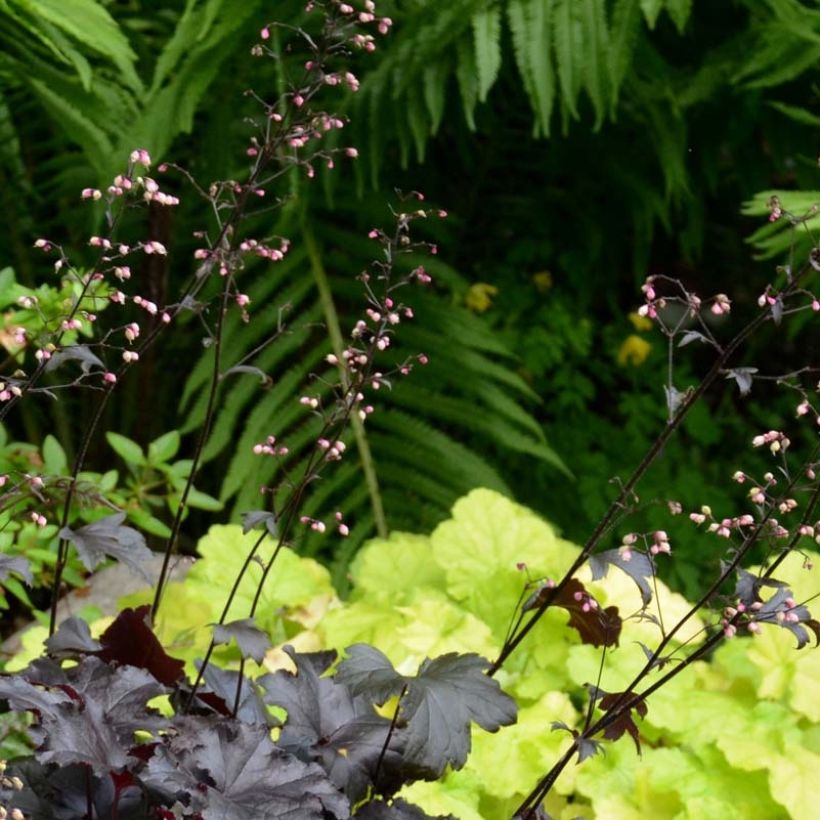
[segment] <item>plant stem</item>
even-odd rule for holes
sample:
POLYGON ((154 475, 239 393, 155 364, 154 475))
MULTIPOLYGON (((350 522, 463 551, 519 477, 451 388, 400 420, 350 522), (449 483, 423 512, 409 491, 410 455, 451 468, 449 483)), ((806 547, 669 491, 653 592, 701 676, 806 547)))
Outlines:
MULTIPOLYGON (((345 346, 338 317, 327 276, 314 235, 309 227, 303 210, 301 220, 301 229, 322 306, 333 351, 338 360, 343 389, 349 389, 349 377, 344 365, 343 353, 345 346)), ((362 420, 356 414, 352 414, 350 420, 371 502, 376 529, 380 538, 387 538, 388 528, 374 461, 362 420)))

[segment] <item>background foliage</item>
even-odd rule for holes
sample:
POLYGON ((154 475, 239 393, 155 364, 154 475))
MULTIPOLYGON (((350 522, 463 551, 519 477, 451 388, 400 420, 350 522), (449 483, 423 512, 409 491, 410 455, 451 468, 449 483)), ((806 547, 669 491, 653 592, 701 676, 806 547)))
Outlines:
MULTIPOLYGON (((259 400, 250 381, 235 381, 206 454, 212 467, 203 490, 224 501, 231 516, 249 505, 260 475, 249 477, 249 442, 272 423, 292 439, 294 461, 309 434, 290 413, 301 376, 317 368, 329 342, 316 323, 344 325, 355 300, 350 277, 370 254, 365 232, 383 221, 391 188, 418 188, 453 215, 429 234, 442 248, 434 296, 419 306, 417 326, 402 336, 407 350, 423 349, 431 360, 374 415, 368 434, 378 484, 357 486, 353 459, 317 495, 315 505, 350 511, 354 537, 333 557, 319 539, 304 548, 334 561, 339 584, 358 543, 375 530, 430 528, 469 487, 483 485, 511 494, 548 516, 571 538, 582 540, 609 497, 609 479, 626 471, 663 422, 665 410, 659 375, 667 351, 631 315, 637 284, 648 272, 681 275, 694 287, 731 292, 739 312, 751 308, 774 260, 783 259, 787 242, 773 245, 769 226, 754 234, 766 263, 756 266, 744 238, 759 228, 769 190, 817 189, 815 151, 819 9, 808 1, 572 0, 395 0, 379 7, 394 18, 394 33, 358 68, 362 89, 350 98, 351 142, 362 150, 356 177, 336 170, 315 187, 291 180, 301 206, 286 206, 275 229, 292 236, 297 251, 272 279, 249 272, 248 291, 274 315, 288 304, 292 335, 260 357, 275 383, 259 400)), ((1 6, 0 93, 0 189, 6 215, 0 228, 0 259, 28 287, 47 277, 28 249, 36 232, 79 246, 92 225, 73 205, 80 187, 105 183, 133 144, 144 144, 159 160, 173 158, 201 177, 230 176, 244 140, 242 87, 267 87, 287 80, 245 58, 265 11, 263 3, 216 0, 103 2, 99 0, 9 0, 1 6)), ((730 502, 724 480, 735 468, 730 456, 747 434, 737 419, 764 424, 779 406, 740 406, 729 385, 688 422, 681 442, 669 448, 650 477, 647 501, 671 491, 685 504, 730 502)), ((188 331, 141 363, 110 410, 110 421, 143 446, 169 428, 191 431, 201 416, 203 359, 188 380, 179 413, 177 360, 199 355, 201 334, 193 317, 188 331), (168 401, 146 407, 149 392, 168 401)), ((147 296, 160 301, 189 271, 191 232, 201 226, 190 196, 171 222, 155 211, 148 229, 159 240, 175 237, 171 262, 153 260, 140 272, 147 296)), ((10 437, 34 442, 57 428, 70 459, 84 400, 72 407, 36 409, 10 437)), ((696 555, 682 555, 669 582, 691 593, 703 571, 696 555)), ((295 0, 278 6, 277 14, 298 24, 303 10, 295 0)), ((234 336, 237 358, 256 342, 250 328, 234 336)), ((757 367, 768 364, 766 338, 747 354, 757 367)), ((101 445, 91 457, 100 473, 110 468, 110 452, 101 445)), ((650 526, 658 511, 650 505, 640 511, 637 526, 650 526)), ((695 350, 682 366, 696 372, 706 363, 695 350)), ((194 515, 187 543, 193 547, 198 519, 194 515)))

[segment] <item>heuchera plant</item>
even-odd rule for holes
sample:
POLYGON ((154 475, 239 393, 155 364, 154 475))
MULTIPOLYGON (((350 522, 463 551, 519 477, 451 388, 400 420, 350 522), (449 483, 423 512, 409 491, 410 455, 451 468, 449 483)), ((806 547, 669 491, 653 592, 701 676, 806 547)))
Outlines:
MULTIPOLYGON (((250 235, 248 224, 291 173, 313 178, 319 163, 331 170, 339 157, 356 158, 356 148, 329 147, 324 138, 346 124, 324 108, 325 94, 336 87, 359 88, 344 60, 354 48, 370 52, 391 24, 369 0, 359 4, 318 0, 307 5, 316 22, 302 29, 273 22, 263 27, 252 55, 278 61, 283 89, 274 99, 252 92, 260 111, 251 121, 247 175, 202 186, 186 170, 165 162, 156 176, 175 171, 208 206, 211 222, 200 231, 194 270, 173 302, 158 305, 134 289, 130 264, 135 255, 166 256, 170 248, 155 238, 125 243, 119 233, 136 206, 175 207, 180 199, 148 173, 153 164, 147 149, 137 148, 107 190, 84 189, 82 199, 105 204, 106 233, 88 239, 96 258, 83 270, 56 242, 40 237, 34 246, 55 258, 54 270, 72 284, 68 310, 32 327, 15 328, 19 362, 0 388, 0 421, 21 402, 61 389, 90 390, 98 399, 68 477, 14 472, 1 480, 21 500, 14 513, 43 528, 53 522, 59 535, 46 655, 0 680, 0 695, 14 711, 31 713, 34 753, 0 781, 6 814, 37 817, 422 818, 425 812, 395 795, 410 783, 438 779, 467 762, 473 722, 491 733, 516 721, 517 705, 496 680, 527 661, 518 648, 550 613, 585 646, 600 651, 598 670, 586 687, 581 720, 555 719, 553 729, 567 736, 557 759, 510 812, 523 820, 546 816, 543 804, 569 762, 596 756, 605 743, 629 735, 638 749, 649 697, 729 640, 771 627, 792 633, 799 649, 820 631, 807 606, 777 574, 785 559, 818 534, 817 445, 797 459, 786 430, 769 430, 753 438, 776 462, 768 471, 737 471, 735 481, 752 486, 745 508, 717 515, 707 506, 689 513, 694 525, 706 526, 724 548, 714 581, 699 600, 673 617, 661 607, 657 566, 674 551, 666 532, 633 533, 623 524, 636 503, 639 483, 692 407, 719 378, 730 377, 745 396, 755 382, 782 381, 798 393, 797 415, 804 422, 820 419, 806 377, 817 378, 811 367, 776 377, 732 363, 747 337, 765 326, 820 307, 808 280, 820 266, 816 252, 800 270, 785 269, 760 297, 760 312, 729 342, 721 341, 718 322, 731 315, 732 302, 724 293, 703 300, 675 280, 659 276, 647 280, 640 315, 655 321, 670 345, 665 389, 669 421, 585 544, 554 570, 542 569, 537 556, 511 556, 504 572, 486 573, 479 586, 447 579, 448 593, 491 608, 497 583, 513 584, 517 594, 492 663, 474 652, 449 651, 398 669, 385 652, 365 642, 353 642, 340 660, 334 651, 302 652, 284 648, 292 666, 255 676, 252 672, 272 648, 269 633, 260 626, 267 589, 277 586, 277 568, 303 528, 345 536, 350 530, 341 510, 326 519, 305 516, 303 505, 317 479, 345 456, 347 430, 376 411, 367 396, 426 361, 426 355, 380 365, 401 323, 413 317, 409 287, 431 282, 423 266, 404 274, 396 262, 405 253, 437 249, 410 236, 417 221, 447 214, 423 205, 421 193, 400 196, 393 229, 369 232, 382 256, 360 276, 366 307, 319 379, 333 384, 333 399, 322 401, 307 387, 300 403, 321 425, 309 457, 287 468, 279 484, 261 488, 265 506, 244 514, 244 532, 252 534, 194 670, 164 648, 155 631, 166 608, 171 564, 226 378, 267 376, 249 358, 225 360, 225 318, 231 309, 252 322, 253 308, 240 280, 251 259, 276 265, 290 250, 288 237, 250 235), (90 568, 109 558, 139 569, 150 554, 140 530, 125 523, 126 511, 104 511, 79 526, 72 515, 86 457, 112 393, 142 356, 185 311, 195 311, 206 325, 213 363, 206 410, 190 464, 172 474, 177 500, 151 602, 124 609, 98 637, 77 617, 57 625, 57 603, 70 554, 75 551, 90 568), (607 662, 633 620, 651 627, 639 664, 615 687, 607 688, 607 662), (700 384, 682 390, 674 383, 675 348, 696 342, 714 349, 714 362, 700 384), (614 569, 636 586, 640 601, 634 612, 604 600, 594 585, 614 569), (240 658, 231 669, 216 664, 222 645, 235 646, 240 658), (756 573, 744 568, 761 548, 766 562, 756 573), (44 374, 66 372, 65 383, 42 385, 44 374), (615 529, 622 532, 618 546, 606 548, 615 529), (293 63, 297 43, 309 59, 293 63)), ((257 457, 287 460, 289 446, 272 432, 253 447, 257 457)), ((14 556, 0 566, 3 572, 27 576, 25 558, 14 556)), ((286 330, 284 317, 261 347, 274 344, 286 330)), ((800 223, 777 202, 771 216, 800 223)), ((455 559, 483 562, 462 544, 455 559)), ((26 295, 23 309, 36 310, 35 296, 26 295)), ((669 501, 670 514, 682 514, 681 504, 669 501)))

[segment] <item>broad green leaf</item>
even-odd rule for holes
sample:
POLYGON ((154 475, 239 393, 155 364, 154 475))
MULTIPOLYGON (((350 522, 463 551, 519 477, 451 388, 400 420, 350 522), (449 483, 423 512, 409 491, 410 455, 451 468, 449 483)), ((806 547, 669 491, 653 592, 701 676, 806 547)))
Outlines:
POLYGON ((175 430, 166 433, 149 443, 148 452, 148 460, 152 465, 167 462, 177 454, 181 441, 179 432, 175 430))
POLYGON ((527 509, 490 490, 479 489, 471 492, 455 504, 451 519, 440 524, 432 534, 431 541, 435 560, 445 569, 449 595, 491 626, 496 636, 504 634, 528 579, 536 580, 543 577, 559 578, 576 557, 578 548, 556 536, 552 527, 527 509))
POLYGON ((767 761, 769 769, 769 782, 772 795, 777 802, 785 807, 793 820, 814 820, 817 816, 817 774, 820 769, 820 755, 805 749, 791 749, 788 754, 778 756, 767 761))
POLYGON ((354 588, 354 599, 381 600, 393 605, 407 603, 419 589, 445 590, 445 569, 437 563, 428 537, 395 532, 386 539, 372 539, 359 551, 350 568, 354 588))
POLYGON ((141 466, 145 465, 145 457, 141 447, 137 443, 118 433, 112 432, 106 432, 106 439, 114 451, 130 465, 141 466))
POLYGON ((217 499, 193 487, 191 487, 188 493, 187 500, 188 506, 209 511, 218 511, 224 508, 223 503, 217 499))
POLYGON ((64 474, 67 470, 67 462, 65 452, 55 437, 49 434, 44 440, 42 448, 46 471, 53 474, 64 474))

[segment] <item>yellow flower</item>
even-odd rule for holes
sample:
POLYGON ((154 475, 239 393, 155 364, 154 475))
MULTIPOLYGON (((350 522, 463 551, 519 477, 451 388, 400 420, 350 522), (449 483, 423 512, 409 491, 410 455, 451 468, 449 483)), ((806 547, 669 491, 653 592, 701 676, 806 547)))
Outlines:
POLYGON ((477 313, 482 313, 487 311, 492 305, 492 297, 498 293, 498 288, 490 284, 478 282, 471 286, 467 293, 465 300, 467 308, 477 313))
POLYGON ((631 365, 636 367, 641 365, 647 358, 651 350, 651 344, 641 337, 635 334, 630 334, 623 342, 617 354, 617 363, 622 366, 631 365))
POLYGON ((640 315, 636 312, 632 312, 627 315, 629 320, 637 331, 647 331, 652 329, 653 325, 652 321, 648 318, 640 315))
POLYGON ((545 270, 536 273, 532 276, 532 280, 539 292, 543 293, 550 289, 553 284, 553 278, 551 272, 545 270))

